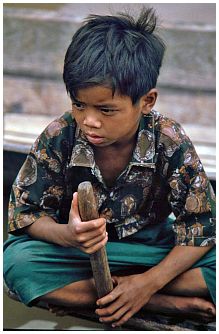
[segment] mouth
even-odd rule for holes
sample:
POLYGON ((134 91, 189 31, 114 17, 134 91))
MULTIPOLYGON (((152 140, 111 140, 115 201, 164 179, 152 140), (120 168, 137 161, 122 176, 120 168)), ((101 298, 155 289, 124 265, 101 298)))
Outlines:
POLYGON ((92 134, 85 133, 85 135, 88 141, 93 144, 99 144, 103 143, 104 139, 104 138, 91 133, 92 134))

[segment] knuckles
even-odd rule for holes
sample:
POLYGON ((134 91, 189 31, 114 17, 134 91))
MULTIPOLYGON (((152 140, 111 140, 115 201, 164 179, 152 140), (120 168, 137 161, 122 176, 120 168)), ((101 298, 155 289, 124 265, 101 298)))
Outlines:
POLYGON ((129 320, 132 316, 132 313, 127 313, 129 314, 125 315, 121 323, 122 324, 123 324, 129 320))
POLYGON ((110 303, 115 300, 115 296, 112 294, 111 293, 108 297, 108 303, 110 303))
POLYGON ((75 234, 80 234, 82 232, 80 224, 75 224, 74 228, 75 234))
POLYGON ((95 228, 102 228, 102 226, 103 224, 105 229, 106 224, 106 219, 104 218, 99 218, 97 219, 92 221, 94 229, 95 228))
MULTIPOLYGON (((110 307, 107 309, 106 315, 110 315, 109 316, 113 314, 114 310, 110 307)), ((115 318, 113 319, 116 319, 116 315, 112 316, 115 318)))
MULTIPOLYGON (((86 240, 85 240, 83 236, 79 234, 77 237, 77 241, 80 243, 85 243, 86 240)), ((85 247, 85 244, 84 245, 85 247)))
POLYGON ((93 253, 92 250, 87 249, 89 250, 83 249, 84 253, 88 254, 89 255, 93 253))

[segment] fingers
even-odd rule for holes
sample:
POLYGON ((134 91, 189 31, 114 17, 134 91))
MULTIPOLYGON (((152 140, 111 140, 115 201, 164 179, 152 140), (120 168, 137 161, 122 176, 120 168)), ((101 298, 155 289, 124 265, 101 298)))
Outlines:
POLYGON ((107 307, 103 309, 98 309, 97 308, 96 313, 101 317, 99 318, 100 322, 108 323, 112 323, 112 327, 116 327, 121 325, 123 324, 130 319, 135 312, 131 311, 131 307, 128 302, 124 304, 119 299, 118 302, 115 302, 107 307))
MULTIPOLYGON (((75 232, 79 234, 86 232, 93 231, 97 230, 96 231, 102 227, 105 228, 106 224, 106 220, 103 218, 97 218, 99 219, 92 220, 85 222, 80 222, 75 224, 75 232)), ((100 233, 100 232, 101 231, 97 232, 100 233)))
POLYGON ((129 311, 128 312, 124 314, 122 318, 118 321, 112 323, 112 327, 117 327, 122 325, 128 321, 133 315, 135 312, 129 311))
POLYGON ((116 312, 112 315, 107 317, 103 317, 103 316, 99 318, 100 322, 112 323, 113 322, 112 326, 113 324, 116 325, 118 321, 119 322, 121 323, 123 317, 123 315, 124 317, 128 310, 127 307, 127 305, 126 305, 121 308, 119 308, 117 312, 116 312))
MULTIPOLYGON (((104 308, 96 309, 95 313, 102 318, 99 318, 103 321, 111 321, 107 319, 110 318, 112 320, 110 317, 115 314, 118 310, 124 306, 124 302, 123 304, 120 300, 116 300, 115 302, 104 308)), ((113 320, 117 320, 116 318, 113 320)))
POLYGON ((98 309, 97 308, 96 313, 101 317, 99 318, 100 322, 109 323, 111 323, 113 328, 114 327, 120 326, 122 325, 130 319, 136 311, 133 310, 128 302, 124 304, 119 301, 118 303, 114 303, 106 308, 102 309, 98 309))
POLYGON ((108 239, 108 235, 106 232, 106 218, 100 218, 84 222, 82 222, 80 216, 78 206, 78 194, 74 192, 69 216, 69 220, 68 224, 71 232, 70 238, 72 238, 74 245, 84 252, 88 254, 94 253, 103 247, 107 243, 108 239))
POLYGON ((100 299, 98 299, 96 303, 99 307, 103 307, 108 304, 113 302, 114 301, 120 296, 121 292, 116 288, 114 289, 108 294, 100 299))
MULTIPOLYGON (((108 239, 108 234, 106 231, 106 224, 104 223, 105 224, 96 229, 91 231, 85 232, 81 231, 76 234, 76 241, 78 242, 80 249, 86 253, 91 254, 102 248, 107 243, 108 239)), ((84 224, 84 222, 81 222, 80 225, 84 224)), ((98 226, 98 224, 95 225, 98 226)))
POLYGON ((102 233, 102 234, 92 238, 89 239, 91 240, 88 240, 83 243, 83 247, 88 248, 89 248, 105 239, 106 238, 108 233, 106 232, 102 233))
POLYGON ((124 282, 127 282, 121 277, 113 276, 112 278, 114 285, 116 285, 114 289, 107 295, 97 300, 97 304, 100 308, 96 309, 96 313, 100 318, 100 322, 112 323, 112 327, 116 327, 122 325, 132 317, 140 308, 138 304, 137 305, 135 300, 130 300, 130 298, 127 294, 127 283, 124 287, 124 282))
POLYGON ((75 232, 80 234, 81 233, 94 230, 106 225, 106 219, 104 218, 100 218, 93 220, 91 220, 86 222, 82 222, 80 216, 78 206, 78 193, 74 193, 73 195, 73 199, 72 201, 70 215, 71 213, 71 219, 74 220, 75 228, 75 232))
POLYGON ((114 287, 118 285, 119 281, 119 277, 115 276, 113 276, 111 277, 112 281, 114 287))
MULTIPOLYGON (((92 245, 92 239, 98 238, 100 239, 96 241, 101 241, 101 238, 104 239, 106 235, 106 226, 104 223, 103 225, 94 230, 88 231, 89 232, 84 232, 82 231, 78 232, 78 236, 77 238, 79 242, 84 243, 85 248, 86 246, 86 242, 88 247, 89 246, 92 245)), ((80 223, 83 224, 85 223, 80 223)))
POLYGON ((96 252, 102 248, 103 247, 104 247, 108 240, 108 233, 106 233, 106 235, 104 239, 88 248, 82 246, 78 247, 84 252, 88 254, 92 254, 96 252))

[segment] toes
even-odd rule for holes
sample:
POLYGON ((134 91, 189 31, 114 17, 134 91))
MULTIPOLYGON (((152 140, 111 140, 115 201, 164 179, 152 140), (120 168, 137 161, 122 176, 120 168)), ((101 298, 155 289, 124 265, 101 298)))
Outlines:
POLYGON ((208 315, 215 316, 216 316, 216 311, 215 307, 211 306, 213 307, 209 307, 207 310, 207 312, 210 314, 208 315))
POLYGON ((215 316, 216 314, 216 312, 214 304, 204 299, 200 298, 195 298, 194 301, 194 310, 198 312, 203 312, 207 314, 215 316))

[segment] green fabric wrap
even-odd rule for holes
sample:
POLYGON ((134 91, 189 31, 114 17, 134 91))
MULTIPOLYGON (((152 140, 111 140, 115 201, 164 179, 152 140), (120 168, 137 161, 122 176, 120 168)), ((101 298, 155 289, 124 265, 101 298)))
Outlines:
MULTIPOLYGON (((41 241, 34 240, 27 235, 20 236, 10 236, 4 245, 4 278, 7 286, 18 295, 21 301, 25 304, 31 306, 33 301, 38 297, 47 293, 76 281, 82 280, 92 276, 92 272, 88 255, 75 248, 66 248, 41 241)), ((150 238, 150 231, 142 230, 135 234, 130 238, 125 238, 121 241, 114 241, 108 242, 106 247, 107 251, 109 264, 111 272, 140 265, 140 266, 151 267, 159 263, 170 251, 174 247, 165 245, 165 242, 155 247, 155 246, 144 243, 144 240, 150 238)), ((216 253, 214 247, 201 259, 192 267, 200 267, 214 303, 216 299, 215 293, 216 287, 216 253)))

